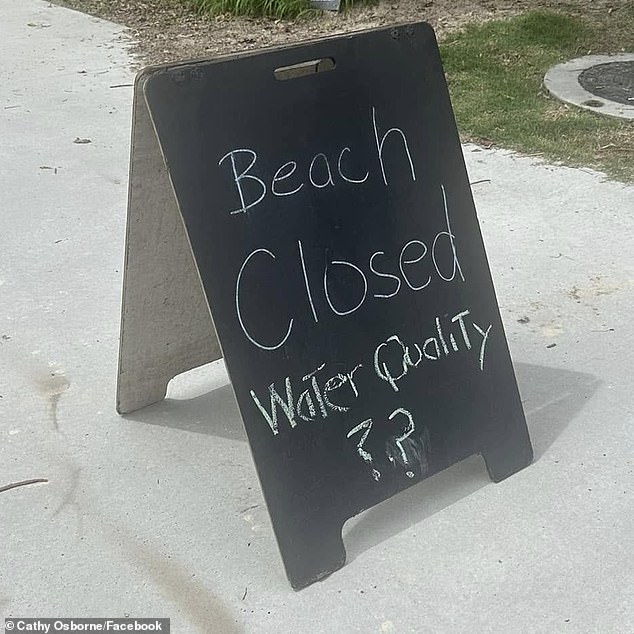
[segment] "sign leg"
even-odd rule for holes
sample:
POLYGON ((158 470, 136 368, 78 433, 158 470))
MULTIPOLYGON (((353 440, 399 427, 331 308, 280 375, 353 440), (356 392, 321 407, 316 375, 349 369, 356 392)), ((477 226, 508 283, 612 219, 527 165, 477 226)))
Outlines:
POLYGON ((520 446, 508 447, 496 447, 491 449, 487 449, 482 452, 482 456, 485 462, 488 473, 492 481, 496 482, 500 482, 510 476, 529 465, 532 461, 533 457, 533 452, 530 440, 526 436, 526 441, 522 442, 520 446))
POLYGON ((342 532, 343 524, 332 525, 315 522, 306 522, 294 527, 288 523, 280 530, 276 534, 284 562, 287 575, 293 589, 298 590, 326 577, 345 565, 346 553, 342 538, 342 532))
POLYGON ((135 86, 126 242, 117 392, 117 411, 122 414, 134 411, 164 398, 169 381, 178 374, 222 357, 208 307, 157 139, 143 95, 144 76, 140 76, 135 86))

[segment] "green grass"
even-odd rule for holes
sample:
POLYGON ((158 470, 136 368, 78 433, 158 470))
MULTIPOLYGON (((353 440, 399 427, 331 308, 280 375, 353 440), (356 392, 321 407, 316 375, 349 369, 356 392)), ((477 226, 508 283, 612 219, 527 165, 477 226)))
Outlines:
POLYGON ((294 18, 306 15, 311 12, 308 0, 191 0, 195 10, 201 13, 219 14, 228 13, 235 15, 260 16, 279 18, 294 18))
MULTIPOLYGON (((281 19, 287 19, 305 17, 319 13, 310 7, 309 0, 189 0, 195 11, 215 15, 223 13, 256 17, 260 16, 281 19)), ((366 3, 371 0, 341 0, 341 9, 345 11, 355 4, 366 3)))
POLYGON ((571 106, 566 106, 548 96, 542 86, 544 75, 550 65, 589 53, 634 51, 634 7, 590 19, 551 12, 535 11, 511 19, 467 26, 464 30, 445 39, 441 44, 441 52, 459 128, 464 139, 494 144, 570 165, 595 167, 617 180, 634 181, 634 123, 596 115, 571 106))

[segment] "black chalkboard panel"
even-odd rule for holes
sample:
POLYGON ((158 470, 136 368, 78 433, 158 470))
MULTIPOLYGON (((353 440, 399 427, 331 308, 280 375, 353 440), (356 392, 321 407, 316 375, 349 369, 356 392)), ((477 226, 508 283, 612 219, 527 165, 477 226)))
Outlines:
POLYGON ((240 409, 288 576, 294 588, 300 588, 342 567, 345 557, 340 531, 345 520, 475 452, 483 455, 493 481, 501 480, 531 462, 532 451, 469 186, 433 29, 422 23, 356 34, 236 57, 155 69, 146 77, 145 94, 191 244, 240 409))

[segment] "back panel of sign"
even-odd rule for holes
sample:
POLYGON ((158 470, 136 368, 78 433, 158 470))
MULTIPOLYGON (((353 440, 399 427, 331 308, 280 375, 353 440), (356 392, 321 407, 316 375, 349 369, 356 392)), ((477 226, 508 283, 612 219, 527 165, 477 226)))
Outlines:
POLYGON ((491 477, 498 481, 530 463, 532 452, 479 228, 434 34, 428 25, 418 23, 236 57, 156 69, 147 75, 145 94, 210 307, 289 579, 298 589, 340 568, 346 558, 340 531, 346 519, 474 453, 483 454, 491 477))

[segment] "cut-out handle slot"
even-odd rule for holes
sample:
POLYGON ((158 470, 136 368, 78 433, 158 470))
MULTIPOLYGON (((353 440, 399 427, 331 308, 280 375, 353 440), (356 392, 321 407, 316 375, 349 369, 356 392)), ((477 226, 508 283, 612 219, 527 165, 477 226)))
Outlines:
POLYGON ((334 58, 328 57, 319 59, 307 61, 292 65, 280 67, 274 70, 274 77, 278 80, 282 81, 333 70, 336 66, 334 58))

